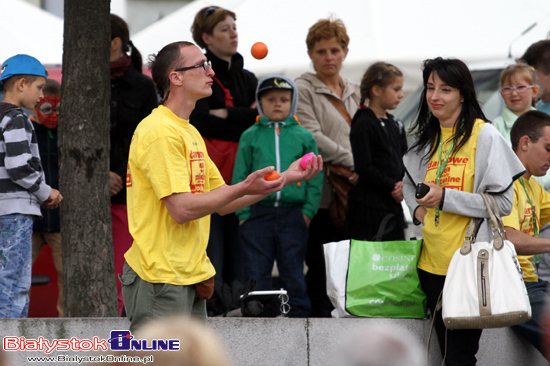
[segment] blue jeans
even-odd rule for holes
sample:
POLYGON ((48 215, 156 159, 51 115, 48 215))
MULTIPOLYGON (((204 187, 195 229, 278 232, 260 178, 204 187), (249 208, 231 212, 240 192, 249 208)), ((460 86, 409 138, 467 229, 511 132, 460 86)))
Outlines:
POLYGON ((304 274, 304 265, 308 234, 308 230, 303 217, 301 206, 285 207, 272 207, 260 204, 256 204, 252 206, 250 217, 240 226, 240 236, 243 249, 243 255, 245 278, 256 280, 256 291, 272 290, 272 270, 275 259, 279 273, 279 287, 285 289, 288 293, 291 308, 288 317, 306 317, 310 315, 311 307, 307 292, 304 274))
POLYGON ((547 301, 548 303, 549 296, 547 292, 549 284, 548 281, 540 280, 537 282, 525 282, 526 287, 529 297, 532 313, 532 318, 528 322, 514 326, 512 327, 536 348, 540 351, 542 355, 546 357, 546 354, 542 344, 542 339, 544 335, 543 320, 544 322, 545 308, 547 301))
POLYGON ((32 263, 32 240, 33 216, 17 214, 0 216, 0 318, 23 318, 28 316, 29 299, 28 295, 31 285, 32 263))

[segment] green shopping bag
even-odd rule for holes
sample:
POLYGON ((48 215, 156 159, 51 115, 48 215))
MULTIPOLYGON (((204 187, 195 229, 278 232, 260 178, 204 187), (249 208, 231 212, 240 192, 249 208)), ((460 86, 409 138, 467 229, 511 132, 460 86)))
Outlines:
POLYGON ((351 240, 350 245, 349 262, 346 283, 346 309, 351 315, 367 317, 408 318, 426 318, 426 296, 420 285, 417 268, 421 248, 422 240, 384 241, 365 241, 351 240))

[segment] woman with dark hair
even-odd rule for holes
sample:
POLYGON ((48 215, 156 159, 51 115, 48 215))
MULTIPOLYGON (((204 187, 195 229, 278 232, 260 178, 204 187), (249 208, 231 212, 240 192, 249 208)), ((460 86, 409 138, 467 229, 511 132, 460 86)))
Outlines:
MULTIPOLYGON (((410 208, 415 224, 422 223, 423 246, 418 266, 421 285, 427 296, 429 309, 435 318, 435 326, 442 355, 446 355, 446 365, 475 365, 481 330, 445 330, 440 311, 436 311, 436 305, 442 291, 450 261, 455 251, 461 247, 471 217, 489 217, 484 201, 478 193, 488 193, 494 196, 501 216, 509 215, 513 202, 513 181, 523 174, 524 167, 499 132, 487 121, 477 100, 472 77, 466 65, 461 60, 436 58, 424 61, 423 74, 424 89, 422 93, 418 116, 411 130, 415 132, 416 140, 403 160, 415 182, 405 179, 403 188, 405 199, 410 208), (415 187, 420 181, 431 188, 423 198, 415 199, 415 187)), ((486 221, 480 229, 476 239, 489 242, 493 236, 486 221)))
MULTIPOLYGON (((210 62, 215 73, 211 96, 197 101, 195 108, 190 117, 190 121, 201 134, 205 141, 209 155, 220 171, 226 183, 230 185, 239 140, 242 133, 255 122, 258 113, 256 109, 255 96, 257 80, 254 74, 244 69, 243 57, 237 52, 238 38, 235 12, 216 6, 202 8, 196 15, 191 30, 195 42, 206 51, 205 55, 210 62)), ((245 280, 242 268, 241 252, 238 239, 239 221, 234 213, 224 216, 213 213, 211 217, 211 229, 207 252, 216 270, 216 281, 230 283, 235 279, 242 282, 245 280)))
POLYGON ((122 273, 124 261, 124 253, 132 246, 133 239, 129 232, 126 202, 126 189, 125 185, 130 143, 135 129, 141 120, 148 116, 157 105, 158 98, 154 83, 148 76, 142 74, 142 56, 131 42, 127 23, 117 15, 111 14, 111 38, 110 67, 111 89, 110 119, 111 123, 110 134, 110 186, 113 241, 119 312, 122 312, 123 304, 121 292, 121 284, 117 276, 122 273))

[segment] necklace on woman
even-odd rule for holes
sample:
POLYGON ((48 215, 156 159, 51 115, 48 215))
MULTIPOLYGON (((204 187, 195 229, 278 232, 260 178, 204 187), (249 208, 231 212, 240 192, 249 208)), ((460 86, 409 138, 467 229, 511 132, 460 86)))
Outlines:
MULTIPOLYGON (((442 175, 445 170, 450 154, 454 146, 455 141, 453 140, 450 147, 447 151, 444 161, 442 161, 442 138, 440 133, 439 139, 438 156, 439 162, 437 171, 436 184, 441 187, 440 181, 442 175)), ((435 226, 438 226, 440 213, 440 206, 438 205, 435 212, 435 226)))

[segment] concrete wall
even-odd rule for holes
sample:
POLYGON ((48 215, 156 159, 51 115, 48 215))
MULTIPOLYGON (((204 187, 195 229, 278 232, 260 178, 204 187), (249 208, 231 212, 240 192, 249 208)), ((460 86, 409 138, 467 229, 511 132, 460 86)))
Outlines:
MULTIPOLYGON (((364 318, 332 319, 295 319, 279 318, 271 319, 249 318, 209 318, 207 323, 218 335, 226 347, 234 366, 330 366, 329 360, 334 348, 343 337, 359 327, 375 324, 382 324, 395 328, 397 332, 404 327, 418 337, 422 344, 426 344, 429 336, 430 320, 396 319, 368 319, 364 318)), ((95 336, 101 339, 109 339, 111 330, 127 330, 129 324, 126 318, 81 318, 35 319, 0 319, 0 337, 13 336, 37 339, 41 336, 50 341, 57 339, 91 339, 95 336)), ((549 364, 532 346, 521 339, 510 328, 485 330, 482 335, 477 365, 496 365, 503 366, 520 365, 540 366, 549 364)), ((32 365, 27 360, 27 356, 43 356, 45 352, 35 351, 13 351, 7 352, 13 366, 32 365)), ((430 365, 441 365, 441 360, 434 332, 430 348, 430 365)), ((93 352, 58 352, 51 355, 69 355, 90 356, 93 352)), ((39 365, 68 365, 76 363, 48 362, 39 365)))

